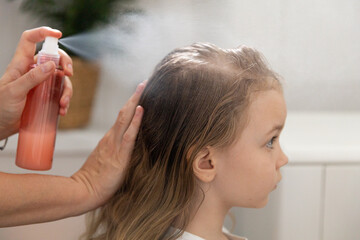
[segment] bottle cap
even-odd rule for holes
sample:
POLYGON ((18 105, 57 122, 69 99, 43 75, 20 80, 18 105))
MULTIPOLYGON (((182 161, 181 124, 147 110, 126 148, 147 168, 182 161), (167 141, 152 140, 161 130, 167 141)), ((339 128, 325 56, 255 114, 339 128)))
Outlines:
POLYGON ((44 54, 59 55, 58 50, 59 50, 58 43, 58 39, 54 37, 46 37, 44 43, 43 42, 42 48, 40 52, 44 54))

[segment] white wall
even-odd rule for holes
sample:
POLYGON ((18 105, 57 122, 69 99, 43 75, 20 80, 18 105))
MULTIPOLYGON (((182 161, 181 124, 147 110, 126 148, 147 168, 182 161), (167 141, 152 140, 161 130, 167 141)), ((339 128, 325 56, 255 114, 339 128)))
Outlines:
POLYGON ((25 15, 18 10, 19 1, 10 1, 5 0, 0 2, 0 49, 0 75, 3 74, 13 55, 15 51, 18 41, 23 31, 31 28, 37 26, 37 25, 34 19, 27 15, 25 15))
MULTIPOLYGON (((264 0, 250 1, 227 0, 219 1, 212 0, 206 1, 193 0, 175 1, 156 0, 152 1, 141 0, 139 4, 146 13, 137 18, 132 18, 129 24, 133 26, 133 30, 131 34, 119 37, 126 51, 125 55, 111 59, 118 69, 110 72, 116 75, 115 79, 109 76, 102 82, 103 88, 109 90, 108 100, 101 102, 109 108, 110 103, 123 100, 120 96, 115 97, 123 85, 134 86, 133 82, 138 82, 148 77, 156 63, 166 54, 175 47, 187 45, 197 41, 204 41, 211 42, 226 48, 235 47, 242 44, 254 46, 263 52, 272 67, 284 77, 287 102, 290 110, 357 110, 360 103, 360 72, 358 67, 360 62, 360 29, 357 25, 360 21, 360 2, 355 0, 350 1, 332 0, 304 0, 288 1, 282 0, 268 1, 264 0), (116 86, 115 82, 120 83, 118 88, 111 88, 106 86, 116 86)), ((108 115, 101 114, 98 108, 97 115, 108 115)), ((111 111, 116 111, 115 105, 111 111)), ((103 90, 102 97, 106 98, 103 90)))

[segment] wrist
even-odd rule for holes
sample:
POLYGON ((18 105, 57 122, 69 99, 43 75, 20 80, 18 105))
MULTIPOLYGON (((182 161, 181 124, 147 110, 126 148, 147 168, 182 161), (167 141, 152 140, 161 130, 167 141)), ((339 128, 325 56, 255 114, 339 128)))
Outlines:
POLYGON ((73 190, 74 201, 72 202, 76 203, 74 205, 77 211, 78 211, 78 215, 81 214, 88 212, 97 208, 99 205, 93 195, 90 191, 89 188, 82 178, 75 174, 69 178, 71 179, 71 180, 74 187, 73 190))

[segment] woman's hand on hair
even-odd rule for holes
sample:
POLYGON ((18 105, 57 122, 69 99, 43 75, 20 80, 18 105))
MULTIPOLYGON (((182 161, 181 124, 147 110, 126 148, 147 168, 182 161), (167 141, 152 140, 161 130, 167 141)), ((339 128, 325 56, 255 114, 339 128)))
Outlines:
POLYGON ((131 157, 143 114, 143 108, 137 104, 145 87, 145 82, 138 85, 135 93, 131 97, 123 108, 119 112, 116 122, 100 141, 85 163, 80 170, 71 177, 82 186, 85 211, 89 211, 98 207, 105 203, 119 188, 123 182, 126 168, 131 157))

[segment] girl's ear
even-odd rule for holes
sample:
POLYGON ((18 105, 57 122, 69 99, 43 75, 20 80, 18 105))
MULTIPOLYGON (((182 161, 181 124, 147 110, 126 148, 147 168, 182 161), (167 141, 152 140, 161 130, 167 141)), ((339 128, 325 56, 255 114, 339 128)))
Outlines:
POLYGON ((212 182, 215 178, 216 174, 216 163, 214 159, 212 159, 211 148, 207 147, 199 151, 194 160, 193 165, 193 170, 195 175, 199 180, 203 182, 208 183, 212 182))

